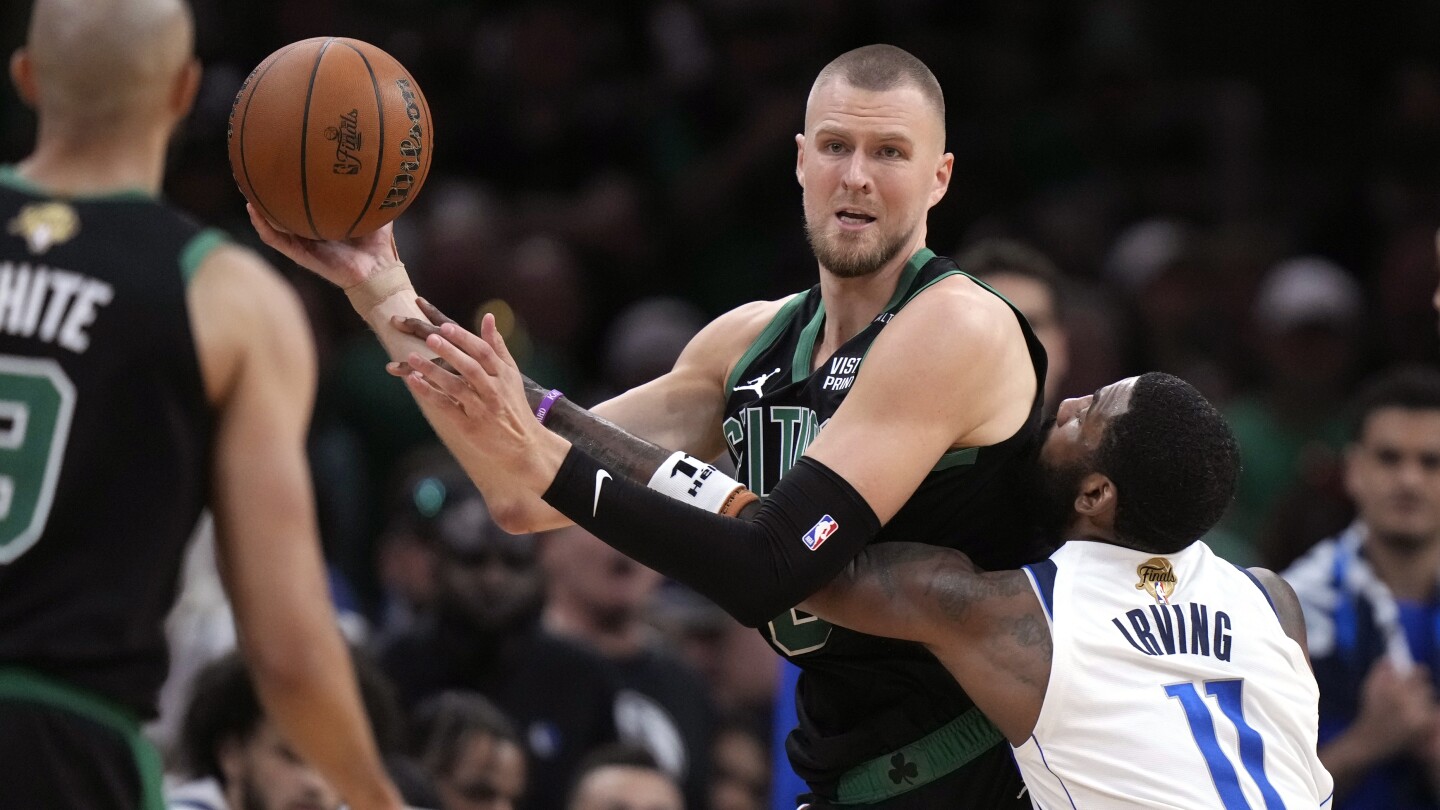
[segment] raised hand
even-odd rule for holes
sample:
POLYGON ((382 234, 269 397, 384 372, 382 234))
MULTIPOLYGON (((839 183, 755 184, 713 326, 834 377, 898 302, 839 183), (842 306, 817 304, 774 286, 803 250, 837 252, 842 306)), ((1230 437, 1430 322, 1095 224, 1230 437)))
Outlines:
MULTIPOLYGON (((410 317, 392 316, 389 324, 399 332, 425 341, 431 335, 440 334, 440 327, 446 324, 458 324, 425 299, 417 296, 415 302, 429 322, 410 317)), ((391 362, 386 365, 387 372, 394 376, 403 378, 415 370, 406 362, 391 362)), ((456 371, 448 363, 442 360, 432 360, 447 371, 456 371)))
POLYGON ((262 241, 299 265, 342 288, 347 289, 368 280, 378 273, 399 263, 398 253, 394 245, 392 224, 388 223, 377 231, 347 240, 317 241, 278 230, 247 203, 246 207, 252 224, 262 241))
POLYGON ((445 322, 425 339, 426 346, 439 356, 435 361, 412 352, 405 361, 411 370, 404 378, 414 397, 426 406, 432 421, 442 420, 446 429, 462 435, 490 460, 505 469, 531 491, 538 494, 548 486, 569 448, 569 442, 544 428, 536 418, 526 398, 523 377, 497 329, 493 315, 487 314, 482 320, 479 337, 453 322, 445 322))

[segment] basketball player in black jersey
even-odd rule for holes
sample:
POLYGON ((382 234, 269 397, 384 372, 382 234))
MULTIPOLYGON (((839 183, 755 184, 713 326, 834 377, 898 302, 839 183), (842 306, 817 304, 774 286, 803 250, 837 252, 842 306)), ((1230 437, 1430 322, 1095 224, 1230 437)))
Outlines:
POLYGON ((927 214, 948 189, 953 157, 944 151, 944 102, 939 86, 925 65, 898 48, 878 44, 844 54, 822 70, 809 95, 804 132, 795 138, 807 231, 818 262, 819 284, 785 300, 750 303, 720 317, 695 337, 670 373, 595 407, 600 423, 531 383, 531 405, 541 404, 548 426, 578 446, 556 479, 560 458, 535 458, 521 470, 511 463, 515 441, 531 447, 526 426, 466 415, 485 412, 463 380, 429 362, 436 353, 458 367, 509 376, 490 319, 478 339, 450 324, 423 347, 396 325, 422 316, 386 230, 348 243, 306 241, 278 232, 251 212, 263 240, 342 288, 395 357, 416 370, 405 377, 428 418, 480 487, 502 526, 515 532, 550 528, 573 518, 625 553, 701 588, 733 614, 760 628, 775 648, 804 668, 799 695, 800 725, 787 742, 791 761, 820 801, 850 806, 1003 808, 1029 806, 1004 741, 930 655, 913 645, 851 633, 790 609, 834 576, 867 541, 897 539, 953 545, 987 568, 1013 567, 1045 556, 1021 523, 1029 456, 1038 442, 1046 357, 1027 324, 1004 300, 925 248, 927 214), (638 533, 608 522, 606 482, 614 473, 651 481, 652 487, 729 515, 735 489, 705 462, 729 450, 745 486, 768 499, 751 521, 726 520, 682 503, 641 518, 652 530, 638 533), (612 446, 614 425, 690 456, 612 446), (732 550, 727 565, 701 565, 685 548, 703 542, 732 550), (922 770, 893 767, 894 757, 919 745, 930 751, 922 770), (785 544, 780 565, 760 547, 778 536, 806 539, 785 544))
POLYGON ((38 137, 31 155, 0 170, 0 586, 0 807, 57 809, 161 808, 159 756, 139 734, 139 722, 153 716, 168 660, 161 626, 173 601, 185 544, 205 506, 214 510, 220 555, 242 645, 269 713, 289 743, 346 795, 352 807, 399 808, 399 798, 381 767, 326 591, 303 445, 315 383, 315 356, 299 299, 270 266, 165 205, 159 198, 167 141, 191 105, 199 82, 190 12, 181 0, 36 0, 25 45, 10 62, 18 93, 38 114, 38 137))

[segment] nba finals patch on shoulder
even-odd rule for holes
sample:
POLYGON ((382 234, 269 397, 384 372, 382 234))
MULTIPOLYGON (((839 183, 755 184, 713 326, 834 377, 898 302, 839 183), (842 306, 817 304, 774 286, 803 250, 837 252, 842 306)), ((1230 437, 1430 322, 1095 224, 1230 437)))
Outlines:
POLYGON ((51 201, 30 204, 21 208, 17 216, 8 223, 7 230, 9 234, 24 238, 31 255, 42 255, 52 246, 65 243, 74 237, 79 231, 79 217, 72 207, 62 202, 51 201))
POLYGON ((1177 582, 1172 563, 1168 559, 1161 557, 1154 557, 1137 566, 1137 573, 1140 579, 1134 587, 1138 590, 1145 590, 1160 604, 1169 604, 1169 598, 1174 593, 1177 582))
POLYGON ((839 529, 838 522, 826 513, 801 539, 812 552, 816 550, 831 536, 839 529))

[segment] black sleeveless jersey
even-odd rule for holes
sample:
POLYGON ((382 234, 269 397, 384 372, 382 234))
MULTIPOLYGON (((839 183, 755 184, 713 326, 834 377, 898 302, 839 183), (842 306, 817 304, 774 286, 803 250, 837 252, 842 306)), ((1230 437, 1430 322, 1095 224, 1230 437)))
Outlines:
POLYGON ((0 168, 0 403, 0 666, 24 667, 114 700, 147 718, 155 714, 156 697, 169 665, 162 624, 173 602, 184 549, 205 503, 213 431, 185 298, 186 276, 222 238, 140 192, 74 199, 50 198, 7 168, 0 168))
MULTIPOLYGON (((762 631, 773 648, 802 668, 797 695, 799 724, 786 745, 798 775, 822 789, 852 767, 922 738, 974 705, 932 655, 918 645, 855 633, 793 610, 774 618, 762 631)), ((787 302, 742 358, 727 381, 724 431, 741 482, 761 496, 770 491, 839 407, 861 369, 865 355, 886 324, 912 298, 938 280, 961 272, 952 261, 923 249, 910 260, 887 307, 875 320, 812 370, 814 349, 825 317, 819 285, 787 302)), ((985 569, 1013 568, 1044 557, 1044 550, 1031 526, 1028 502, 1040 437, 1046 357, 1042 346, 1017 311, 1036 373, 1036 394, 1027 422, 1013 437, 993 446, 953 450, 945 454, 898 513, 884 526, 874 542, 899 541, 921 542, 961 549, 985 569)), ((875 436, 875 453, 884 453, 885 437, 875 436)))

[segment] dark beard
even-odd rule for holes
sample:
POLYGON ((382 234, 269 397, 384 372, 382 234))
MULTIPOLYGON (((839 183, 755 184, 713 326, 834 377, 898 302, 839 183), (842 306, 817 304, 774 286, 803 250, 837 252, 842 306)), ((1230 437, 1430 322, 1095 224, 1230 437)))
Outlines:
POLYGON ((1079 483, 1087 471, 1084 464, 1078 462, 1073 464, 1054 468, 1041 464, 1038 472, 1037 493, 1037 522, 1043 538, 1057 542, 1068 540, 1065 536, 1074 516, 1074 505, 1078 492, 1079 483))
POLYGON ((812 230, 810 223, 806 217, 805 232, 813 253, 822 267, 839 278, 858 278, 874 273, 894 258, 899 251, 912 236, 914 231, 881 243, 871 251, 860 253, 832 249, 832 244, 826 242, 821 235, 812 230))

